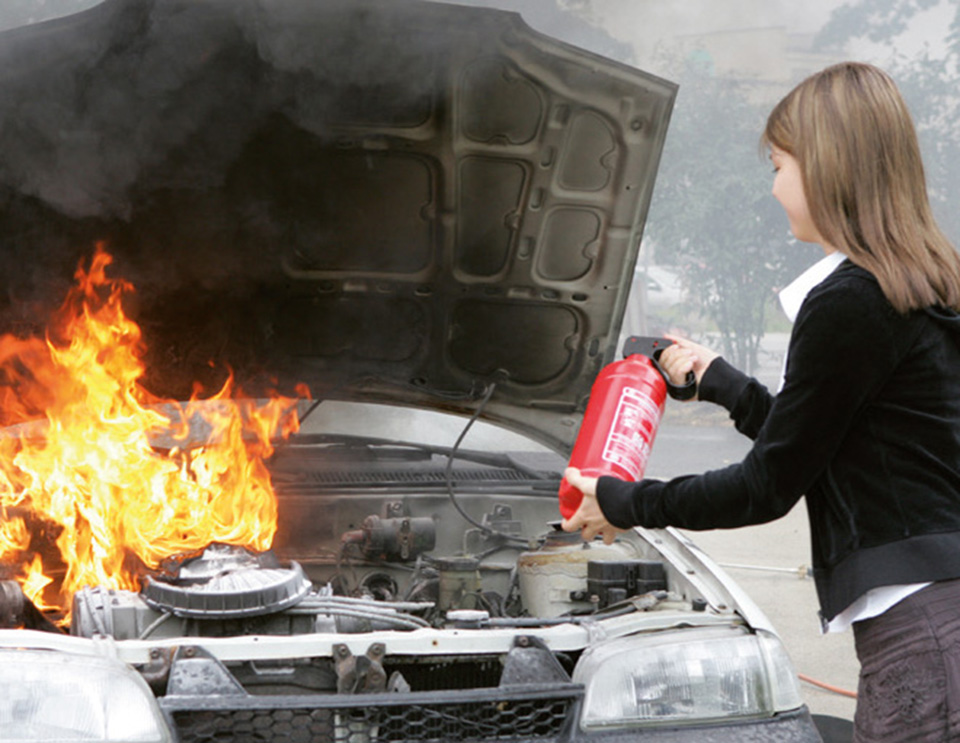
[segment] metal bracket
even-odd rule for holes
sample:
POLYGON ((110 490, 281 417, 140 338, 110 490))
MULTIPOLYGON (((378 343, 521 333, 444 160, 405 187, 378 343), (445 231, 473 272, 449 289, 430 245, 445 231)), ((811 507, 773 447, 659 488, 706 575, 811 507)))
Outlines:
POLYGON ((520 635, 514 638, 513 646, 507 655, 498 686, 539 685, 553 683, 570 683, 572 679, 554 655, 540 638, 530 635, 520 635))
POLYGON ((247 695, 242 686, 220 661, 201 646, 180 646, 174 655, 169 674, 167 696, 180 695, 198 696, 215 695, 247 695))
POLYGON ((165 692, 173 662, 175 649, 171 647, 156 647, 150 649, 150 661, 137 669, 140 674, 155 693, 162 696, 165 692))

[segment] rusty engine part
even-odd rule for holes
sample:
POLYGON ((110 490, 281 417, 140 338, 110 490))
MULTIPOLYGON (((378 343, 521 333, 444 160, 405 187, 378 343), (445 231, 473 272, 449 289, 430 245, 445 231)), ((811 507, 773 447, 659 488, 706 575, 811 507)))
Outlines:
POLYGON ((345 532, 342 537, 343 545, 356 544, 364 556, 369 559, 409 561, 414 560, 417 556, 434 548, 436 543, 436 523, 431 517, 401 517, 385 518, 375 515, 365 517, 361 529, 345 532))

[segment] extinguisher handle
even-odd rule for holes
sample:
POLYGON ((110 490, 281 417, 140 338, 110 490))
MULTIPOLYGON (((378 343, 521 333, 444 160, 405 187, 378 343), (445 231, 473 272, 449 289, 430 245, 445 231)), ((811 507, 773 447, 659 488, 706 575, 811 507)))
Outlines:
POLYGON ((623 349, 624 358, 637 354, 641 354, 650 358, 657 370, 664 379, 670 397, 679 401, 686 401, 694 398, 697 393, 697 384, 694 372, 688 372, 682 385, 674 384, 659 364, 659 357, 662 351, 674 343, 668 339, 663 338, 640 336, 631 336, 626 339, 623 349))

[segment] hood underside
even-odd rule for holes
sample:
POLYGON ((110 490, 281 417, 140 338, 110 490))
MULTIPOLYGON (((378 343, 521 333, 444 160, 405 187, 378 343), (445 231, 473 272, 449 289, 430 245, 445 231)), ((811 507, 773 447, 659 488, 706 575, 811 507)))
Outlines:
POLYGON ((363 0, 109 0, 86 12, 0 34, 0 329, 19 334, 36 332, 64 293, 77 262, 101 240, 116 258, 114 271, 137 286, 129 312, 144 330, 148 387, 159 395, 185 397, 196 380, 215 389, 228 365, 248 391, 276 378, 282 388, 306 381, 315 396, 399 403, 469 413, 491 381, 497 385, 484 414, 562 451, 571 446, 593 377, 613 355, 676 87, 667 82, 535 33, 514 13, 431 3, 363 0))

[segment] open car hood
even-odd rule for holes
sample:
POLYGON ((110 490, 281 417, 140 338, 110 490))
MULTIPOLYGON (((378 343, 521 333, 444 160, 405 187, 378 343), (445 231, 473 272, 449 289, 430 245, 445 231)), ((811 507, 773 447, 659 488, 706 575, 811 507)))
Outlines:
POLYGON ((78 261, 100 240, 117 259, 113 270, 137 286, 130 313, 144 329, 148 387, 158 394, 184 397, 195 380, 215 388, 228 365, 249 391, 275 379, 283 387, 305 381, 316 397, 391 402, 471 413, 492 382, 497 386, 483 414, 563 452, 571 447, 593 378, 614 352, 676 87, 671 83, 542 36, 511 12, 392 0, 108 0, 88 12, 0 34, 0 241, 2 245, 0 328, 22 334, 42 325, 46 309, 61 298, 78 261))

